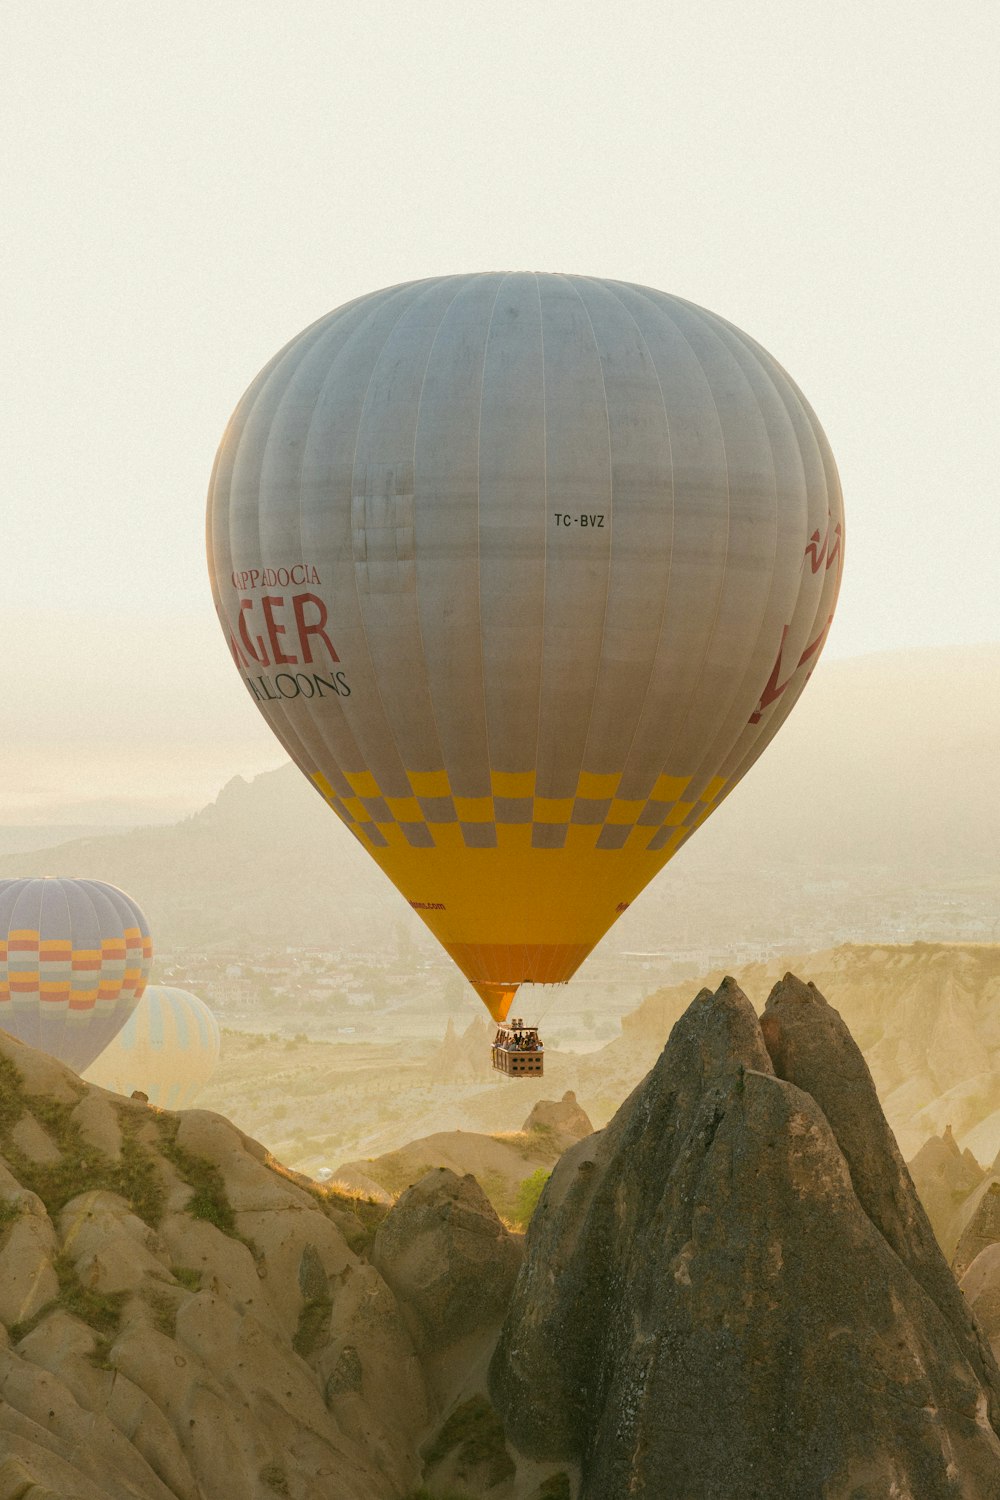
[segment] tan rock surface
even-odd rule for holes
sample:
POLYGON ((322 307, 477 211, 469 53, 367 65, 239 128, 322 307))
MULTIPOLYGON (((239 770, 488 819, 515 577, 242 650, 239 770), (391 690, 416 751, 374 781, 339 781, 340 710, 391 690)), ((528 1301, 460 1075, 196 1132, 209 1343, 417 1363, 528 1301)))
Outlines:
POLYGON ((960 1230, 952 1264, 956 1276, 961 1279, 981 1252, 990 1245, 1000 1241, 1000 1177, 995 1168, 966 1199, 959 1212, 957 1222, 960 1230))
POLYGON ((990 1341, 995 1355, 1000 1354, 1000 1242, 994 1242, 979 1252, 961 1278, 960 1287, 981 1327, 990 1341))
POLYGON ((33 1193, 22 1188, 4 1164, 0 1161, 0 1325, 16 1324, 30 1318, 55 1296, 58 1290, 58 1281, 51 1262, 58 1252, 58 1239, 41 1200, 33 1193))
POLYGON ((183 1213, 167 1214, 158 1226, 158 1233, 167 1251, 171 1268, 192 1279, 200 1277, 200 1284, 245 1307, 278 1335, 284 1323, 274 1312, 253 1254, 247 1245, 220 1231, 215 1225, 183 1213))
POLYGON ((30 1112, 25 1112, 17 1122, 10 1133, 10 1140, 15 1149, 33 1162, 41 1164, 52 1164, 59 1161, 60 1153, 57 1145, 30 1112))
POLYGON ((0 1425, 0 1479, 10 1495, 111 1500, 272 1500, 276 1494, 306 1500, 391 1500, 415 1487, 421 1468, 417 1447, 432 1414, 425 1379, 397 1300, 376 1270, 352 1249, 338 1224, 350 1226, 352 1243, 363 1249, 375 1226, 358 1215, 385 1212, 327 1192, 276 1168, 264 1148, 210 1112, 171 1115, 83 1086, 63 1067, 0 1035, 0 1153, 17 1166, 0 1169, 0 1425))
MULTIPOLYGON (((1000 1453, 983 1417, 993 1359, 943 1271, 854 1044, 812 987, 785 982, 759 1024, 737 990, 716 1000, 721 1029, 693 1008, 679 1073, 660 1065, 622 1108, 627 1127, 594 1135, 577 1099, 517 1091, 525 1127, 499 1136, 447 1130, 348 1169, 362 1193, 383 1174, 379 1205, 281 1168, 261 1144, 212 1111, 170 1114, 84 1086, 64 1067, 0 1036, 0 1500, 232 1500, 401 1500, 422 1486, 500 1500, 551 1500, 574 1494, 577 1459, 586 1457, 588 1494, 609 1500, 612 1468, 589 1446, 596 1433, 611 1455, 636 1399, 616 1337, 619 1325, 644 1340, 672 1297, 688 1309, 675 1330, 690 1342, 690 1371, 658 1369, 664 1412, 696 1433, 717 1395, 721 1363, 700 1369, 697 1348, 747 1336, 747 1307, 766 1329, 753 1344, 755 1361, 782 1381, 803 1327, 821 1330, 797 1356, 825 1402, 853 1411, 852 1365, 887 1371, 914 1399, 879 1416, 892 1441, 850 1449, 825 1406, 807 1412, 838 1451, 837 1495, 889 1495, 886 1484, 935 1473, 919 1500, 960 1493, 936 1476, 938 1437, 971 1500, 1000 1500, 1000 1453), (558 1251, 521 1274, 523 1239, 505 1228, 491 1203, 552 1162, 570 1141, 542 1200, 536 1248, 559 1221, 558 1251), (593 1326, 615 1385, 615 1432, 598 1413, 574 1436, 582 1387, 572 1370, 582 1325, 593 1326), (512 1297, 519 1308, 516 1346, 507 1339, 507 1433, 487 1395, 487 1368, 512 1297), (558 1454, 531 1439, 534 1460, 514 1450, 506 1434, 540 1414, 547 1438, 565 1429, 558 1454), (646 1301, 621 1305, 617 1324, 597 1283, 605 1276, 646 1301), (543 1312, 561 1298, 566 1318, 546 1334, 543 1312), (666 1235, 677 1243, 664 1277, 657 1273, 666 1235), (743 1243, 758 1217, 760 1265, 743 1243), (828 1323, 849 1353, 829 1353, 828 1323), (525 1361, 549 1372, 547 1382, 532 1381, 525 1361), (854 1301, 866 1316, 841 1326, 854 1301), (783 1213, 796 1233, 771 1232, 783 1213)), ((865 1033, 907 1119, 925 1118, 944 1081, 955 1104, 975 1095, 975 1079, 947 1082, 957 1054, 942 1043, 941 1076, 900 1077, 914 1058, 870 1006, 865 1033)), ((988 1247, 970 1268, 964 1286, 994 1340, 1000 1323, 998 1246, 988 1247)), ((944 1195, 959 1195, 977 1167, 948 1134, 924 1158, 944 1195)), ((787 1441, 770 1496, 803 1500, 804 1442, 787 1441)), ((618 1088, 652 1038, 630 1038, 614 1058, 593 1055, 603 1086, 618 1088)), ((755 1464, 760 1418, 737 1391, 725 1427, 742 1433, 755 1464)), ((970 976, 945 978, 956 1035, 976 1009, 970 976)), ((681 1457, 700 1475, 720 1423, 691 1441, 681 1457)), ((987 1177, 961 1206, 970 1223, 992 1178, 987 1177)), ((909 964, 886 952, 890 980, 909 964)))
POLYGON ((48 1223, 31 1216, 22 1216, 11 1228, 0 1253, 0 1320, 7 1324, 17 1324, 32 1317, 58 1294, 58 1280, 52 1266, 52 1258, 56 1252, 55 1238, 48 1223))
POLYGON ((192 1493, 169 1489, 124 1432, 88 1400, 81 1404, 60 1372, 61 1367, 86 1357, 87 1344, 94 1342, 86 1329, 70 1316, 55 1310, 44 1328, 40 1327, 22 1341, 24 1349, 0 1351, 0 1450, 16 1455, 36 1482, 51 1486, 60 1497, 91 1496, 91 1492, 109 1495, 169 1500, 173 1494, 188 1500, 192 1493), (43 1354, 42 1365, 31 1356, 43 1354))
POLYGON ((62 1104, 75 1105, 85 1095, 85 1087, 73 1072, 48 1054, 28 1046, 5 1032, 0 1032, 3 1053, 16 1067, 26 1093, 41 1095, 62 1104))
POLYGON ((506 1231, 476 1180, 470 1174, 461 1178, 446 1168, 434 1169, 404 1193, 376 1234, 372 1260, 388 1284, 414 1315, 418 1338, 424 1348, 439 1348, 477 1329, 501 1322, 524 1253, 520 1240, 506 1231))
POLYGON ((122 1140, 121 1124, 116 1113, 112 1096, 108 1095, 97 1089, 89 1089, 72 1111, 71 1118, 79 1127, 85 1141, 110 1158, 116 1161, 120 1159, 122 1140))
POLYGON ((371 1176, 358 1166, 351 1164, 345 1164, 338 1169, 332 1180, 335 1185, 370 1196, 375 1201, 390 1207, 394 1200, 391 1194, 371 1176))
POLYGON ((169 1260, 155 1231, 132 1212, 125 1199, 114 1193, 99 1190, 80 1194, 65 1205, 58 1217, 58 1232, 64 1254, 71 1259, 82 1284, 96 1291, 110 1294, 137 1290, 148 1275, 157 1281, 169 1273, 169 1260))

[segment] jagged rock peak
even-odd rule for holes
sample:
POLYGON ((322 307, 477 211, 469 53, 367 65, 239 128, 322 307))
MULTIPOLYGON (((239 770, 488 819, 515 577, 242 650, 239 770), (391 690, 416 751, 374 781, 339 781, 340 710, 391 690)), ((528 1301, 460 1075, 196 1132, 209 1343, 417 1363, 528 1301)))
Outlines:
POLYGON ((241 805, 249 789, 250 785, 245 778, 237 774, 229 779, 219 791, 214 801, 201 810, 203 815, 216 811, 228 813, 241 805))
POLYGON ((550 1130, 568 1142, 581 1139, 593 1132, 593 1126, 589 1118, 578 1102, 574 1091, 565 1091, 561 1101, 537 1100, 521 1128, 524 1133, 539 1129, 550 1130))
POLYGON ((485 1017, 475 1016, 463 1030, 459 1031, 453 1017, 448 1018, 445 1034, 428 1063, 428 1070, 435 1078, 453 1078, 458 1075, 469 1077, 484 1076, 489 1074, 489 1045, 494 1033, 485 1017))
POLYGON ((605 1129, 566 1152, 553 1174, 530 1226, 525 1261, 491 1367, 490 1390, 512 1441, 533 1457, 581 1464, 580 1500, 622 1500, 638 1492, 735 1500, 913 1496, 923 1500, 1000 1496, 1000 1443, 987 1417, 1000 1381, 991 1352, 957 1293, 879 1108, 868 1070, 838 1014, 814 988, 789 975, 773 991, 761 1023, 733 979, 698 995, 674 1028, 659 1061, 605 1129))
POLYGON ((991 1420, 1000 1431, 1000 1388, 993 1388, 998 1374, 987 1342, 972 1317, 941 1252, 929 1220, 882 1111, 872 1078, 864 1057, 839 1014, 813 986, 786 974, 769 996, 760 1025, 778 1076, 810 1094, 824 1113, 848 1165, 856 1197, 873 1225, 946 1319, 962 1351, 989 1393, 991 1420))
POLYGON ((943 1136, 931 1136, 908 1164, 909 1172, 946 1260, 953 1256, 964 1225, 963 1213, 969 1198, 988 1175, 968 1149, 961 1151, 948 1132, 943 1136))

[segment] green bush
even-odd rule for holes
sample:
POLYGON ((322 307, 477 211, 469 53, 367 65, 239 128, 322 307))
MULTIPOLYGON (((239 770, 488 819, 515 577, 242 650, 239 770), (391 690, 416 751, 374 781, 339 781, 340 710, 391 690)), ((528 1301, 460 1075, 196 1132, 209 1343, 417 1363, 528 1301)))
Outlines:
POLYGON ((239 1234, 221 1172, 212 1162, 179 1146, 177 1139, 180 1122, 176 1116, 158 1115, 154 1116, 160 1136, 160 1149, 163 1156, 171 1162, 183 1180, 193 1191, 185 1209, 192 1217, 210 1222, 223 1233, 246 1244, 256 1258, 258 1251, 251 1241, 239 1234))
POLYGON ((94 1353, 101 1356, 96 1362, 106 1361, 106 1351, 110 1346, 110 1336, 117 1334, 127 1293, 102 1293, 82 1285, 70 1256, 59 1254, 52 1262, 59 1285, 58 1295, 42 1307, 29 1319, 11 1326, 9 1330, 12 1343, 17 1343, 30 1332, 56 1307, 60 1307, 86 1324, 104 1338, 98 1340, 94 1353))
POLYGON ((175 1333, 176 1311, 176 1305, 172 1296, 166 1291, 161 1292, 147 1287, 144 1298, 153 1316, 153 1322, 156 1329, 168 1337, 173 1338, 175 1333))
POLYGON ((4 1055, 0 1054, 0 1135, 6 1134, 19 1120, 23 1111, 23 1080, 13 1063, 4 1055))
POLYGON ((515 1204, 515 1220, 526 1227, 530 1222, 542 1193, 551 1173, 544 1168, 539 1168, 520 1183, 515 1204))

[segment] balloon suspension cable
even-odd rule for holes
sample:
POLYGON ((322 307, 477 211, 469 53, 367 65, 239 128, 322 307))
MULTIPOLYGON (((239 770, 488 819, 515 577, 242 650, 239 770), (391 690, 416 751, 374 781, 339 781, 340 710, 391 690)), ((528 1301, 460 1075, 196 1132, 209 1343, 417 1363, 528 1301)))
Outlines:
POLYGON ((541 1025, 547 1020, 550 1012, 560 997, 557 992, 567 989, 567 982, 534 986, 536 990, 543 990, 547 992, 543 1002, 531 1006, 532 1016, 537 1018, 536 1024, 541 1025))
POLYGON ((546 1019, 557 998, 556 991, 565 988, 565 983, 533 983, 529 981, 512 981, 508 982, 473 982, 472 986, 498 1024, 507 1022, 512 1009, 517 1008, 519 1014, 529 1024, 539 1024, 546 1019), (515 1007, 515 1000, 521 990, 522 983, 529 983, 532 992, 530 998, 523 995, 517 1007, 515 1007), (538 991, 548 991, 544 1002, 540 1001, 538 991), (527 1004, 527 1012, 523 1011, 527 1004))

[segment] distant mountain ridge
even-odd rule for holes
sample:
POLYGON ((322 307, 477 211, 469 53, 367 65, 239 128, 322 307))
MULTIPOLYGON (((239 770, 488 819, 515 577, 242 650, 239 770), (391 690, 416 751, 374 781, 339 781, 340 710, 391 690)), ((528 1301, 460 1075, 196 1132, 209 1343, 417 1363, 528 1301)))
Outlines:
MULTIPOLYGON (((996 851, 1000 846, 1000 798, 989 795, 1000 750, 1000 645, 890 653, 823 663, 768 753, 613 930, 610 944, 643 947, 656 934, 668 945, 681 929, 693 893, 710 883, 713 903, 766 942, 771 914, 761 906, 761 868, 800 871, 813 881, 835 873, 848 880, 873 871, 906 884, 958 876, 997 881, 996 851)), ((160 949, 237 946, 249 937, 270 946, 330 945, 352 937, 378 947, 389 923, 402 922, 416 940, 431 944, 422 925, 295 767, 288 765, 247 782, 234 777, 213 803, 181 823, 81 839, 58 847, 0 856, 0 875, 60 874, 105 879, 130 891, 147 912, 160 949)), ((799 950, 830 940, 803 930, 799 950)))
POLYGON ((369 926, 404 919, 422 932, 422 926, 384 880, 376 866, 294 768, 290 764, 247 781, 235 776, 212 804, 180 823, 73 841, 59 848, 0 858, 0 870, 28 875, 59 874, 71 868, 111 882, 134 894, 149 918, 157 949, 236 947, 249 939, 283 945, 332 945, 352 939, 360 923, 369 926))
POLYGON ((0 856, 21 855, 35 850, 56 848, 68 842, 94 838, 122 832, 121 828, 109 823, 99 824, 0 825, 0 856))

